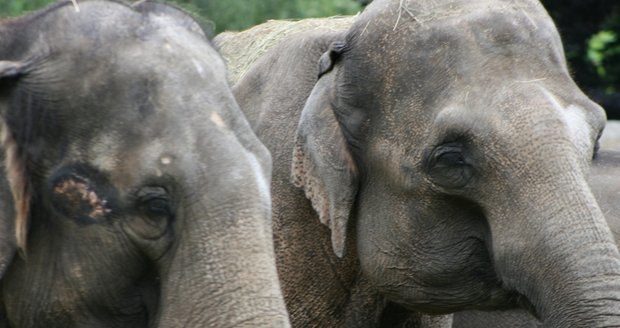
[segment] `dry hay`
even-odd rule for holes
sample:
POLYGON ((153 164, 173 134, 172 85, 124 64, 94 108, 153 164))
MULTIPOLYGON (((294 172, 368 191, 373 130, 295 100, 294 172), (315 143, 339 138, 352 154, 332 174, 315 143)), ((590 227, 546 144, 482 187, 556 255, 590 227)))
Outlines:
POLYGON ((221 33, 215 37, 214 42, 227 63, 229 73, 229 80, 231 84, 235 84, 247 71, 255 61, 271 48, 287 37, 297 33, 311 31, 342 31, 348 29, 352 23, 355 16, 336 16, 338 17, 316 18, 297 20, 271 20, 241 32, 225 32, 221 33))

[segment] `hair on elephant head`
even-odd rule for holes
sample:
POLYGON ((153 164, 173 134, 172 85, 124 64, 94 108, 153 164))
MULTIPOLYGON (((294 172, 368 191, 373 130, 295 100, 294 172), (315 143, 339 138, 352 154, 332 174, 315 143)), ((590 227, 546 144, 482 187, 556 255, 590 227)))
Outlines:
MULTIPOLYGON (((233 89, 252 126, 276 159, 273 176, 274 222, 279 271, 289 312, 295 323, 319 322, 326 318, 345 323, 348 316, 394 303, 407 309, 432 313, 446 313, 468 309, 494 309, 519 306, 527 307, 551 327, 580 326, 605 327, 619 324, 620 257, 603 215, 587 183, 588 168, 605 121, 604 111, 580 91, 569 75, 558 31, 540 3, 533 0, 468 1, 454 0, 424 1, 375 0, 356 18, 348 31, 308 31, 281 42, 253 64, 233 89), (353 311, 356 295, 380 294, 379 302, 366 302, 353 311), (308 312, 305 307, 308 302, 325 311, 308 312), (361 294, 354 289, 366 280, 368 284, 361 294), (303 194, 288 182, 292 168, 292 182, 303 188, 303 194), (326 243, 337 256, 325 252, 326 243), (331 231, 317 225, 322 221, 331 231)), ((367 323, 381 316, 374 314, 359 322, 367 323)))
POLYGON ((64 1, 27 16, 0 21, 0 107, 4 169, 0 181, 0 271, 4 325, 15 327, 74 327, 235 326, 239 324, 289 326, 276 274, 270 224, 270 195, 271 161, 269 153, 252 132, 239 109, 227 83, 224 63, 196 22, 183 11, 167 5, 142 1, 131 6, 112 1, 64 1), (13 256, 19 248, 23 256, 13 256))

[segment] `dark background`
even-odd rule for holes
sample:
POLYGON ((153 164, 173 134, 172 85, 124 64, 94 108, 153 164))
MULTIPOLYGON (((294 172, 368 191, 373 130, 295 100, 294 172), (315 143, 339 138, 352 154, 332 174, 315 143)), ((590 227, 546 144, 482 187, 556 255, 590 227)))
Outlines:
MULTIPOLYGON (((595 100, 605 107, 610 119, 620 119, 620 0, 541 0, 555 21, 563 40, 566 54, 573 76, 579 86, 595 100)), ((299 18, 354 14, 371 0, 169 0, 193 12, 207 29, 216 33, 226 30, 241 30, 270 19, 299 18)), ((40 8, 54 1, 50 0, 0 0, 0 16, 15 16, 40 8)))
POLYGON ((620 119, 620 1, 616 0, 544 0, 543 3, 556 23, 563 40, 566 54, 574 77, 579 86, 606 109, 609 118, 620 119))

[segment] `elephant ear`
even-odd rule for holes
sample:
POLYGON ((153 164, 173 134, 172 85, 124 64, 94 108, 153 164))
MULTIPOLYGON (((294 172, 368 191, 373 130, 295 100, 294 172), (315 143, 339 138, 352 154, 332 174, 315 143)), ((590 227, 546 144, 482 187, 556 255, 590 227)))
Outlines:
MULTIPOLYGON (((29 203, 27 195, 23 167, 18 155, 18 148, 6 123, 2 121, 0 125, 1 133, 1 145, 3 152, 0 153, 0 279, 4 275, 16 252, 20 243, 25 249, 25 243, 29 203), (20 204, 15 201, 19 200, 20 204)), ((5 90, 13 85, 16 79, 25 73, 28 63, 22 62, 0 60, 0 108, 2 117, 6 117, 8 107, 5 90)))
POLYGON ((357 169, 331 103, 331 92, 333 92, 334 74, 326 74, 333 68, 333 63, 329 63, 333 58, 328 54, 321 57, 320 70, 320 78, 309 97, 303 110, 297 130, 292 166, 292 182, 297 186, 303 188, 306 196, 311 202, 314 209, 318 214, 321 222, 331 228, 331 239, 333 250, 338 257, 343 257, 348 223, 351 214, 357 192, 357 169))
POLYGON ((11 190, 7 176, 4 172, 4 165, 1 166, 2 171, 0 175, 0 279, 2 278, 13 258, 18 248, 16 238, 17 234, 16 225, 16 216, 13 198, 11 190))
POLYGON ((319 62, 319 69, 318 78, 320 78, 324 75, 332 70, 335 64, 342 54, 346 47, 346 44, 343 42, 333 42, 329 47, 328 51, 327 51, 320 57, 319 62))

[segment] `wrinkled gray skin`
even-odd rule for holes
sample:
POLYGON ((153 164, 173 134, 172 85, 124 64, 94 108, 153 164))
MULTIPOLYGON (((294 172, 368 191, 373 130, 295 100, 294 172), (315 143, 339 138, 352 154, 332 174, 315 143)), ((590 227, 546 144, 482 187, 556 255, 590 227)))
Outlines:
POLYGON ((405 309, 434 313, 445 313, 469 309, 498 309, 525 306, 538 315, 547 327, 608 327, 620 324, 620 257, 602 213, 585 179, 596 140, 605 123, 604 111, 582 93, 569 76, 559 35, 548 15, 538 1, 420 1, 374 0, 346 33, 307 33, 285 40, 256 62, 233 89, 254 130, 272 153, 275 162, 272 185, 275 244, 278 269, 291 320, 296 326, 376 326, 383 320, 394 324, 405 309))
POLYGON ((516 310, 496 311, 487 312, 481 311, 470 311, 458 312, 453 315, 454 319, 452 328, 537 328, 542 327, 542 324, 531 314, 525 310, 521 309, 514 309, 516 310))
POLYGON ((289 326, 275 267, 270 218, 270 155, 251 130, 238 107, 227 83, 224 63, 189 16, 173 8, 150 3, 139 3, 133 8, 113 1, 79 1, 79 11, 68 1, 31 15, 0 22, 0 112, 4 125, 3 146, 7 176, 2 176, 0 226, 1 305, 0 327, 285 327, 289 326), (19 230, 24 226, 23 209, 29 212, 29 229, 19 230), (22 254, 13 256, 19 246, 22 254))
MULTIPOLYGON (((592 191, 596 198, 600 207, 604 214, 613 234, 617 245, 620 243, 620 151, 601 151, 593 161, 590 173, 589 180, 592 191)), ((453 328, 486 328, 490 327, 501 328, 532 328, 541 327, 542 325, 537 319, 525 310, 512 310, 510 311, 496 311, 492 312, 470 311, 455 313, 454 318, 453 328)))

